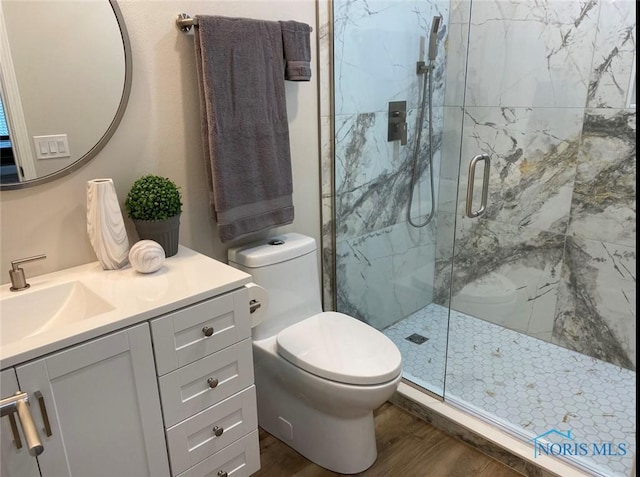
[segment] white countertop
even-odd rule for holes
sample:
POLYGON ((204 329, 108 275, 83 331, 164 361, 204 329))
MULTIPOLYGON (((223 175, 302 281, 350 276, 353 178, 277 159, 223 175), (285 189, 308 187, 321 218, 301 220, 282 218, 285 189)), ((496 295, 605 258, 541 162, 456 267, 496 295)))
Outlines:
POLYGON ((27 295, 58 284, 77 280, 110 303, 114 309, 83 320, 59 326, 44 333, 33 335, 16 342, 0 347, 0 369, 6 368, 149 319, 235 289, 251 282, 251 275, 180 245, 178 254, 165 260, 161 269, 151 274, 140 274, 128 266, 119 270, 103 270, 98 262, 33 277, 26 276, 30 289, 11 293, 9 284, 0 287, 0 300, 18 295, 27 295))

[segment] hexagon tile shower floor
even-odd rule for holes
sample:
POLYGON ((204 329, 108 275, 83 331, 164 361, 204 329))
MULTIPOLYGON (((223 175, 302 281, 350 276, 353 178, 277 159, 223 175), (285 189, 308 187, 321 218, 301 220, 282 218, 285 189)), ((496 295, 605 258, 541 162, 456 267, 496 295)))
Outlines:
MULTIPOLYGON (((493 422, 526 440, 531 440, 551 430, 571 431, 571 439, 582 443, 635 442, 636 412, 634 402, 636 379, 634 372, 482 320, 451 309, 446 369, 446 401, 493 422)), ((399 346, 403 357, 404 377, 421 386, 439 394, 443 393, 447 336, 447 307, 431 304, 383 331, 399 346)), ((628 476, 632 465, 633 449, 629 449, 625 455, 589 452, 585 455, 566 457, 580 466, 598 470, 612 476, 628 476)))

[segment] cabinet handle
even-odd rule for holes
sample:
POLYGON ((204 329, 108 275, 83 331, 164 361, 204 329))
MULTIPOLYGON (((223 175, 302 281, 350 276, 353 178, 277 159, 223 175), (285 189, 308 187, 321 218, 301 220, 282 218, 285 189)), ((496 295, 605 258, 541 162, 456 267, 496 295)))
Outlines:
POLYGON ((8 416, 14 439, 15 444, 17 449, 21 449, 22 448, 22 444, 17 425, 13 412, 9 414, 8 415, 8 416))
POLYGON ((10 415, 17 412, 22 428, 24 436, 30 455, 37 456, 41 454, 44 449, 39 436, 31 414, 28 400, 28 396, 25 392, 18 391, 13 396, 0 400, 0 416, 10 415))
POLYGON ((206 326, 202 328, 202 331, 205 337, 211 337, 214 332, 214 331, 213 327, 207 326, 206 326))
POLYGON ((52 437, 52 431, 43 395, 40 391, 36 391, 34 394, 38 400, 39 406, 43 421, 44 425, 43 429, 47 437, 52 437))
POLYGON ((27 445, 30 455, 35 456, 33 457, 40 455, 44 449, 37 431, 29 406, 27 399, 17 401, 16 404, 17 413, 20 420, 27 445))
POLYGON ((217 476, 220 477, 228 477, 228 475, 226 471, 220 470, 219 472, 218 470, 217 476))
POLYGON ((212 431, 216 437, 220 437, 223 434, 224 430, 223 428, 218 426, 214 426, 212 431))
POLYGON ((212 389, 218 386, 219 382, 217 378, 212 378, 214 377, 207 379, 207 382, 210 388, 212 389))

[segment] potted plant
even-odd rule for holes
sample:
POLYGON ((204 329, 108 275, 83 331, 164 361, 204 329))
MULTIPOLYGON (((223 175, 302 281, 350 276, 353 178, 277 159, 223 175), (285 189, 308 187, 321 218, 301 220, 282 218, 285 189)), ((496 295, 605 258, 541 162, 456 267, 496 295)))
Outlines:
POLYGON ((128 215, 134 223, 140 239, 146 239, 155 241, 163 247, 166 257, 174 256, 178 250, 180 216, 182 211, 182 203, 180 189, 174 182, 167 178, 150 174, 142 177, 134 182, 128 194, 124 204, 128 215))

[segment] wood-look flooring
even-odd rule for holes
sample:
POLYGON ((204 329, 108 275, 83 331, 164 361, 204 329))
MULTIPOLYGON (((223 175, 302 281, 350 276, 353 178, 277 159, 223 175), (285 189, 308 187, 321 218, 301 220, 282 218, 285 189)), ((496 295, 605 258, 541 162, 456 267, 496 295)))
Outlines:
MULTIPOLYGON (((370 477, 385 476, 412 477, 523 477, 519 473, 392 404, 387 402, 375 412, 376 431, 378 458, 372 467, 358 475, 370 477)), ((341 475, 327 470, 314 464, 283 443, 260 428, 261 469, 253 477, 324 477, 341 475)))

